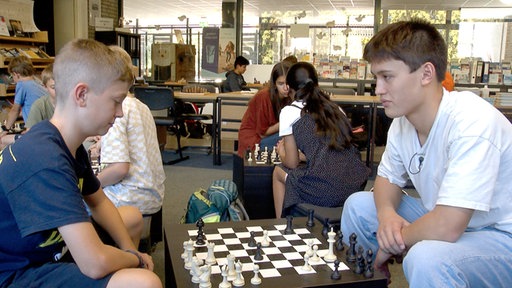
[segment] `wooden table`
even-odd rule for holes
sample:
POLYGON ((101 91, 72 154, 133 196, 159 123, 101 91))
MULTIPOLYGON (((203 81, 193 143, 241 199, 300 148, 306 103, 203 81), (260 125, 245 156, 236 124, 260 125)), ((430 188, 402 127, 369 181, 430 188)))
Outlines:
MULTIPOLYGON (((374 277, 366 279, 363 275, 353 273, 354 265, 346 262, 345 250, 341 251, 334 249, 338 259, 345 263, 351 269, 341 271, 341 280, 331 280, 332 270, 325 265, 317 266, 313 266, 317 273, 300 275, 294 271, 289 273, 285 270, 279 271, 282 275, 278 277, 262 278, 262 282, 258 287, 264 288, 269 287, 275 288, 276 287, 387 287, 387 280, 383 274, 379 271, 374 271, 374 277)), ((197 230, 196 224, 173 224, 168 221, 164 226, 165 264, 165 279, 166 287, 199 287, 199 284, 192 283, 189 271, 184 268, 184 260, 180 257, 183 252, 183 242, 190 239, 189 230, 197 230)), ((204 231, 206 235, 217 232, 217 228, 226 228, 241 229, 250 226, 254 227, 259 226, 262 228, 267 229, 276 225, 286 225, 286 219, 267 219, 265 220, 256 220, 233 222, 209 223, 205 224, 204 231)), ((316 219, 315 226, 308 229, 314 237, 323 243, 318 245, 324 247, 328 244, 326 240, 321 234, 322 226, 316 219)), ((293 221, 293 229, 305 228, 306 218, 295 218, 293 221)), ((243 275, 245 279, 245 283, 244 287, 252 287, 250 281, 254 274, 252 271, 243 271, 243 275)), ((212 274, 210 280, 213 287, 217 287, 222 280, 221 274, 212 274)), ((194 253, 201 252, 206 252, 206 247, 196 248, 194 253)), ((249 238, 239 238, 244 244, 249 238)))

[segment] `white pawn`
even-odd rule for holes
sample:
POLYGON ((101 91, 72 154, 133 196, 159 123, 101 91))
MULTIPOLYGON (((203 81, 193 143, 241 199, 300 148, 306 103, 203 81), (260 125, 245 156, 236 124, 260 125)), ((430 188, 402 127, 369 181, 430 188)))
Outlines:
POLYGON ((195 249, 193 244, 194 242, 190 239, 187 244, 187 255, 184 266, 187 270, 191 269, 191 263, 193 260, 193 253, 195 249))
POLYGON ((263 232, 263 237, 261 241, 261 243, 260 241, 262 247, 267 247, 271 244, 270 243, 268 236, 268 232, 269 231, 265 230, 263 232))
POLYGON ((336 234, 331 227, 331 231, 329 233, 328 231, 328 236, 329 250, 327 254, 327 255, 324 256, 324 261, 329 262, 334 262, 337 258, 335 254, 334 253, 334 242, 337 241, 333 238, 337 235, 336 234))
POLYGON ((318 245, 314 245, 313 248, 313 255, 310 259, 311 262, 316 262, 320 261, 321 258, 318 255, 318 245))
POLYGON ((183 247, 184 251, 181 255, 181 258, 185 260, 187 257, 187 251, 188 241, 184 241, 183 243, 183 247))
POLYGON ((233 281, 233 286, 237 287, 241 287, 245 285, 245 281, 243 276, 242 273, 242 264, 239 259, 239 261, 235 264, 236 270, 236 277, 233 281))
POLYGON ((304 258, 304 262, 305 262, 303 266, 302 265, 302 270, 307 271, 311 271, 312 268, 310 264, 309 263, 309 258, 310 258, 308 254, 306 253, 305 252, 304 258))
POLYGON ((254 264, 253 268, 254 274, 253 278, 251 278, 251 284, 255 285, 259 285, 262 282, 260 277, 259 276, 259 265, 255 264, 254 264))
POLYGON ((228 273, 227 277, 228 281, 233 281, 236 277, 236 273, 234 265, 235 260, 235 256, 231 254, 228 254, 227 257, 228 269, 228 273))
POLYGON ((223 278, 223 280, 219 285, 218 287, 221 288, 230 288, 232 287, 231 283, 227 280, 228 270, 228 269, 227 265, 225 265, 221 267, 221 274, 223 278))
POLYGON ((250 152, 248 152, 248 157, 247 161, 250 162, 252 162, 252 153, 250 152))
POLYGON ((308 248, 306 252, 306 254, 310 257, 314 256, 313 255, 313 248, 312 250, 313 243, 313 239, 309 239, 308 242, 308 248))
POLYGON ((208 242, 207 245, 208 250, 207 255, 207 257, 205 261, 206 264, 216 264, 216 259, 214 255, 214 251, 215 243, 211 242, 208 242))

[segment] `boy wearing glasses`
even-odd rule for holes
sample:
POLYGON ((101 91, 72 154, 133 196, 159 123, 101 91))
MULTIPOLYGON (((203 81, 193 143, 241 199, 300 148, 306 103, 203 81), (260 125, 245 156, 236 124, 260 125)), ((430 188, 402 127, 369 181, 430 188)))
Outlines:
POLYGON ((354 193, 345 203, 340 227, 346 236, 356 232, 358 243, 375 251, 375 267, 388 273, 387 262, 393 255, 405 256, 403 266, 405 275, 411 287, 505 287, 512 281, 512 208, 510 178, 512 174, 512 125, 498 110, 471 92, 448 92, 442 86, 447 64, 447 49, 444 40, 433 25, 419 20, 391 24, 375 35, 364 48, 364 58, 371 63, 372 72, 376 78, 376 92, 380 97, 387 116, 394 119, 388 134, 388 141, 378 171, 373 192, 354 193), (421 198, 417 199, 402 193, 401 189, 409 178, 412 182, 421 198))

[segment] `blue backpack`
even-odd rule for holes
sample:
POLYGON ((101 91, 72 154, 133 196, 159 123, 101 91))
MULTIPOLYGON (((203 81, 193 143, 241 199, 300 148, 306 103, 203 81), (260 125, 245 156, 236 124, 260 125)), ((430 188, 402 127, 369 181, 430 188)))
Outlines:
POLYGON ((233 181, 225 179, 214 180, 207 190, 201 189, 193 193, 189 199, 185 216, 182 219, 182 223, 195 223, 201 217, 205 223, 211 223, 223 221, 235 221, 248 220, 249 218, 242 203, 238 200, 238 194, 236 185, 233 181))

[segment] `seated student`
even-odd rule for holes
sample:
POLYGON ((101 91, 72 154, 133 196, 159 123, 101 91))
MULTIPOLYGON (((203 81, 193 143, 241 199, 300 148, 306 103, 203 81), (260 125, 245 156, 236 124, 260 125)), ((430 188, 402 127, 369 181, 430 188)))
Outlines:
POLYGON ((115 119, 123 116, 122 103, 133 81, 133 75, 129 66, 106 46, 94 40, 78 39, 64 45, 56 57, 53 70, 56 86, 56 105, 54 114, 49 121, 44 121, 33 127, 24 136, 1 152, 0 173, 0 225, 2 260, 0 267, 0 286, 28 287, 36 283, 41 287, 162 287, 160 279, 152 271, 154 265, 150 256, 136 251, 138 238, 142 230, 142 216, 135 207, 123 207, 129 218, 121 218, 120 213, 105 195, 90 165, 87 153, 82 144, 86 137, 105 134, 113 124, 115 119), (102 231, 102 235, 109 235, 117 246, 106 245, 100 238, 96 229, 102 231), (74 262, 63 261, 64 246, 66 246, 74 262), (84 200, 91 212, 92 221, 85 208, 84 200))
POLYGON ((223 92, 232 92, 246 90, 251 90, 246 86, 247 84, 242 76, 245 72, 249 62, 246 58, 242 56, 238 56, 235 60, 234 65, 234 69, 225 73, 226 79, 223 83, 223 92))
POLYGON ((278 132, 279 130, 279 115, 282 108, 292 102, 288 96, 288 87, 286 84, 286 74, 291 65, 289 62, 282 62, 275 65, 272 70, 270 80, 270 85, 261 89, 250 100, 246 111, 242 119, 238 137, 239 144, 238 155, 243 158, 247 150, 253 151, 256 143, 260 144, 260 148, 268 147, 269 151, 276 145, 279 138, 278 132))
POLYGON ((452 91, 454 91, 455 87, 454 79, 453 78, 450 72, 446 71, 445 75, 445 79, 442 82, 442 86, 447 90, 451 92, 452 91))
POLYGON ((410 287, 508 287, 512 281, 512 187, 510 183, 512 172, 512 125, 497 109, 471 92, 449 92, 442 87, 447 63, 447 47, 442 36, 434 26, 421 20, 395 22, 377 33, 364 48, 363 58, 371 64, 371 69, 376 79, 376 94, 380 96, 387 116, 394 119, 390 128, 386 148, 379 166, 373 192, 354 193, 345 203, 341 219, 341 229, 344 235, 356 234, 358 244, 375 252, 374 266, 388 273, 387 260, 394 255, 404 255, 404 273, 410 287), (415 198, 403 193, 401 187, 405 186, 410 178, 420 197, 415 198))
POLYGON ((55 105, 55 82, 53 78, 53 64, 49 64, 41 73, 42 82, 47 91, 47 94, 39 98, 33 103, 29 113, 28 118, 25 123, 26 130, 22 132, 22 134, 10 134, 6 135, 4 134, 0 134, 0 151, 7 145, 12 143, 22 135, 28 131, 35 124, 44 120, 50 119, 53 114, 55 105))
MULTIPOLYGON (((124 117, 116 119, 112 127, 100 140, 101 146, 100 159, 102 165, 106 165, 97 176, 100 181, 106 196, 118 207, 127 205, 137 207, 144 216, 156 213, 161 207, 163 202, 165 173, 159 147, 154 119, 148 107, 129 93, 122 105, 124 117)), ((109 46, 113 50, 126 60, 128 65, 131 65, 131 59, 128 53, 122 48, 118 46, 109 46)))
POLYGON ((278 218, 284 214, 288 214, 288 208, 300 203, 307 203, 327 207, 335 207, 342 206, 349 195, 361 189, 368 179, 369 170, 361 160, 359 152, 352 142, 352 135, 351 126, 348 118, 337 104, 331 101, 326 93, 319 88, 317 72, 312 64, 305 62, 298 62, 289 69, 286 78, 290 95, 295 100, 292 104, 282 109, 279 124, 279 135, 283 138, 277 144, 277 150, 283 165, 276 166, 273 173, 273 191, 275 211, 278 218))
POLYGON ((14 102, 8 114, 5 125, 1 127, 4 131, 12 128, 20 112, 22 112, 22 116, 25 122, 27 121, 29 112, 34 101, 48 93, 46 89, 35 79, 35 70, 30 59, 25 56, 19 56, 12 59, 9 63, 8 70, 12 75, 13 79, 16 84, 14 102))

